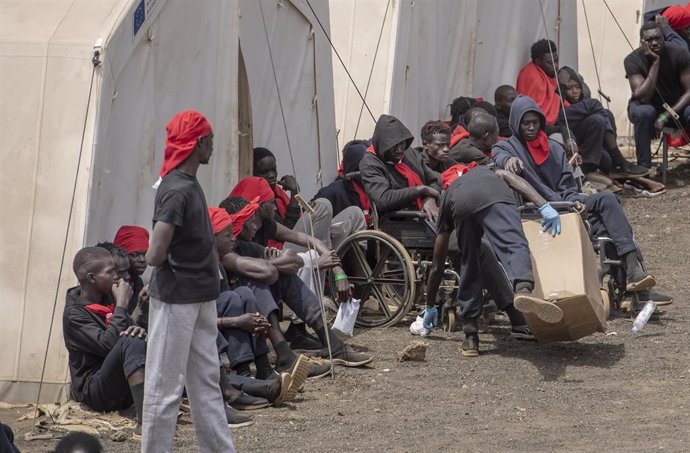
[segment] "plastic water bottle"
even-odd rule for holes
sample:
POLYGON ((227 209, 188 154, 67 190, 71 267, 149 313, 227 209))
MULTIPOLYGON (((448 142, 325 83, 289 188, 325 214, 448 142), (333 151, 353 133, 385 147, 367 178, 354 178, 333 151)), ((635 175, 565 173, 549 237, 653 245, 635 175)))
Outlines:
POLYGON ((639 333, 640 329, 641 331, 650 318, 656 307, 656 303, 653 301, 648 301, 638 315, 633 323, 632 332, 633 335, 639 333))

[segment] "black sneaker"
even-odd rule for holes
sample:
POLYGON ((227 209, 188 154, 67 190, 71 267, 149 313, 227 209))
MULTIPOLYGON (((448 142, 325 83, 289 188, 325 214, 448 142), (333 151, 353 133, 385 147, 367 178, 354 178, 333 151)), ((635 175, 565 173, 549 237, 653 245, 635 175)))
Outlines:
POLYGON ((523 325, 519 326, 512 326, 510 332, 510 336, 515 339, 525 341, 536 341, 536 338, 531 331, 527 325, 523 325))
POLYGON ((252 417, 241 413, 235 409, 230 406, 226 404, 224 407, 226 416, 227 423, 230 428, 235 428, 253 425, 254 422, 252 417))
POLYGON ((479 354, 479 338, 477 334, 472 334, 467 336, 467 338, 463 341, 460 352, 463 357, 477 357, 479 354))
POLYGON ((645 167, 634 164, 627 161, 624 161, 623 165, 618 166, 614 166, 613 171, 618 175, 631 178, 648 176, 649 172, 649 169, 645 167))
POLYGON ((292 340, 290 342, 290 348, 296 353, 316 353, 321 350, 323 346, 319 340, 307 334, 307 335, 299 333, 292 336, 292 340))
POLYGON ((332 363, 327 360, 323 361, 318 360, 310 359, 309 371, 307 377, 310 379, 316 379, 324 377, 330 375, 332 370, 332 363))
POLYGON ((239 392, 241 393, 236 398, 231 401, 228 401, 228 404, 235 409, 240 411, 262 409, 268 407, 270 404, 268 400, 263 398, 251 396, 243 392, 239 392))
POLYGON ((642 306, 647 302, 651 301, 655 302, 657 307, 671 305, 673 302, 673 297, 665 295, 648 290, 638 291, 639 302, 642 306))
MULTIPOLYGON (((343 344, 342 348, 338 351, 334 350, 332 352, 332 361, 334 365, 339 365, 349 367, 359 367, 364 366, 373 362, 374 358, 366 354, 354 351, 349 345, 343 344)), ((322 358, 329 358, 328 349, 325 348, 321 350, 319 356, 322 358)))

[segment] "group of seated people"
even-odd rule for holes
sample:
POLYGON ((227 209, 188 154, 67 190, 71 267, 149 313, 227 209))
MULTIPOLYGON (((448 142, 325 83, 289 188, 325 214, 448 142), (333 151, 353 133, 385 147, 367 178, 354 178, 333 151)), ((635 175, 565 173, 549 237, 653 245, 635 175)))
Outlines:
MULTIPOLYGON (((436 223, 436 237, 423 317, 423 336, 439 325, 437 294, 449 254, 460 270, 459 300, 464 335, 462 356, 479 355, 478 323, 486 289, 510 320, 510 336, 523 340, 535 340, 522 313, 533 313, 545 322, 558 323, 563 315, 558 305, 533 296, 534 280, 527 240, 523 232, 515 192, 538 207, 544 229, 555 236, 560 233, 560 217, 550 202, 573 201, 590 223, 594 234, 612 238, 612 251, 624 264, 628 292, 637 292, 641 301, 671 302, 650 290, 656 279, 646 271, 630 225, 618 200, 609 191, 584 196, 573 172, 572 155, 578 152, 584 172, 602 168, 632 175, 645 175, 650 162, 644 147, 638 147, 638 165, 626 162, 617 146, 615 123, 610 112, 591 97, 581 77, 569 67, 557 71, 556 44, 543 40, 532 45, 532 61, 521 72, 515 89, 505 84, 496 90, 495 104, 462 96, 452 101, 450 121, 430 120, 421 129, 421 147, 413 148, 414 136, 398 118, 381 114, 370 140, 355 140, 344 146, 341 173, 335 181, 319 190, 307 207, 301 204, 299 184, 293 175, 279 175, 275 156, 266 148, 254 148, 253 175, 240 180, 207 216, 214 235, 220 285, 217 303, 217 355, 227 358, 218 383, 224 400, 227 423, 234 427, 251 423, 251 418, 240 411, 279 405, 295 398, 307 379, 329 375, 333 365, 360 367, 371 363, 374 358, 351 348, 329 330, 324 315, 325 274, 330 272, 339 303, 351 298, 348 276, 334 249, 352 233, 371 227, 374 207, 379 216, 397 210, 417 210, 436 223), (284 306, 292 311, 289 327, 283 330, 284 306), (275 361, 269 360, 269 342, 275 354, 275 361), (558 142, 549 136, 559 132, 558 142)), ((63 316, 64 339, 69 355, 72 397, 96 411, 112 411, 134 405, 141 431, 149 308, 149 287, 142 278, 147 271, 148 229, 127 224, 119 228, 113 240, 82 249, 74 256, 73 269, 80 285, 69 290, 63 316)), ((641 53, 652 68, 646 76, 625 67, 635 94, 631 104, 631 117, 644 107, 656 105, 653 82, 664 79, 653 66, 668 56, 673 63, 684 59, 671 56, 671 45, 656 38, 668 24, 661 20, 643 26, 641 53)), ((682 110, 690 99, 690 94, 671 99, 670 92, 664 98, 682 110)), ((636 141, 652 137, 639 129, 642 123, 636 123, 636 141)))

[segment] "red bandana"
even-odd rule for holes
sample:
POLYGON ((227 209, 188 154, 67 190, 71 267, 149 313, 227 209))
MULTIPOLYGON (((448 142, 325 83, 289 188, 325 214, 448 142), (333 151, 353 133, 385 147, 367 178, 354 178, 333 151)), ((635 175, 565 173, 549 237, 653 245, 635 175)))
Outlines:
POLYGON ((360 208, 362 209, 367 225, 370 224, 370 214, 371 204, 369 198, 364 190, 357 182, 351 181, 353 187, 359 198, 360 208))
POLYGON ((232 190, 229 195, 232 197, 236 196, 241 197, 249 201, 259 196, 259 202, 262 203, 273 200, 275 196, 273 191, 270 187, 269 183, 262 177, 251 176, 245 178, 238 182, 236 186, 232 190))
POLYGON ((259 201, 259 197, 256 197, 246 205, 239 211, 233 214, 229 214, 229 216, 233 225, 233 236, 238 237, 241 232, 244 225, 254 214, 258 210, 260 206, 258 203, 259 201))
POLYGON ((280 186, 276 185, 273 189, 275 196, 277 211, 281 219, 285 219, 286 214, 287 212, 287 208, 290 202, 290 197, 280 186))
POLYGON ((90 304, 85 306, 85 308, 95 314, 104 319, 105 325, 107 329, 113 316, 115 304, 107 305, 107 306, 99 304, 90 304))
POLYGON ((668 19, 669 25, 673 30, 678 30, 686 28, 690 25, 690 12, 685 8, 678 5, 674 5, 669 7, 663 11, 662 15, 668 19))
POLYGON ((170 120, 166 127, 167 137, 163 163, 160 170, 160 176, 162 179, 165 175, 178 166, 190 155, 196 146, 197 140, 210 134, 212 130, 211 125, 203 115, 194 110, 187 110, 178 113, 170 120))
POLYGON ((441 174, 442 180, 443 188, 446 189, 457 179, 472 169, 478 166, 477 162, 472 161, 469 165, 459 164, 454 165, 449 168, 441 174))
MULTIPOLYGON (((406 164, 401 161, 394 165, 394 169, 400 174, 407 180, 408 187, 415 187, 419 186, 424 185, 419 175, 406 164)), ((420 198, 415 199, 413 203, 417 209, 422 210, 423 204, 423 200, 420 196, 420 198)), ((373 144, 367 148, 367 152, 376 155, 376 153, 373 144)))
POLYGON ((114 239, 114 244, 124 249, 128 253, 141 252, 145 252, 148 250, 149 242, 149 234, 146 229, 138 226, 126 225, 119 228, 114 239))
POLYGON ((527 147, 532 158, 537 166, 543 165, 549 154, 549 147, 548 138, 546 134, 543 130, 540 130, 537 135, 536 139, 530 142, 526 142, 527 147))
MULTIPOLYGON (((213 234, 218 234, 230 225, 232 224, 232 219, 225 209, 214 207, 209 207, 208 212, 211 223, 213 234)), ((233 229, 233 235, 234 233, 234 227, 233 229)))

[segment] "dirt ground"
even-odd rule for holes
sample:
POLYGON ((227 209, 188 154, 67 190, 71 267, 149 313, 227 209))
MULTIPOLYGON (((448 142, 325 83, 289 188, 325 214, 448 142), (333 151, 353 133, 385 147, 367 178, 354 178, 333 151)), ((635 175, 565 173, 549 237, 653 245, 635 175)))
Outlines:
MULTIPOLYGON (((576 342, 542 345, 510 340, 505 318, 498 318, 499 324, 486 327, 481 335, 480 358, 462 358, 458 351, 463 334, 440 332, 424 340, 429 343, 426 362, 397 362, 395 354, 413 340, 406 324, 390 328, 358 331, 351 342, 374 355, 377 361, 368 369, 337 368, 335 379, 311 380, 293 405, 256 411, 254 426, 232 430, 236 448, 242 452, 314 452, 527 451, 690 451, 690 308, 685 295, 690 292, 690 279, 686 268, 690 254, 690 187, 680 186, 690 182, 690 170, 680 170, 671 179, 668 193, 652 200, 623 195, 623 203, 645 254, 646 260, 659 282, 658 291, 674 296, 674 305, 660 308, 660 313, 636 338, 630 334, 631 320, 620 314, 609 319, 607 334, 596 334, 576 342)), ((17 412, 2 410, 0 418, 14 427, 21 451, 48 452, 56 442, 23 441, 31 422, 13 422, 17 412)), ((196 451, 192 424, 180 425, 176 452, 196 451)), ((107 452, 139 452, 139 444, 133 441, 115 443, 102 436, 107 452)))

